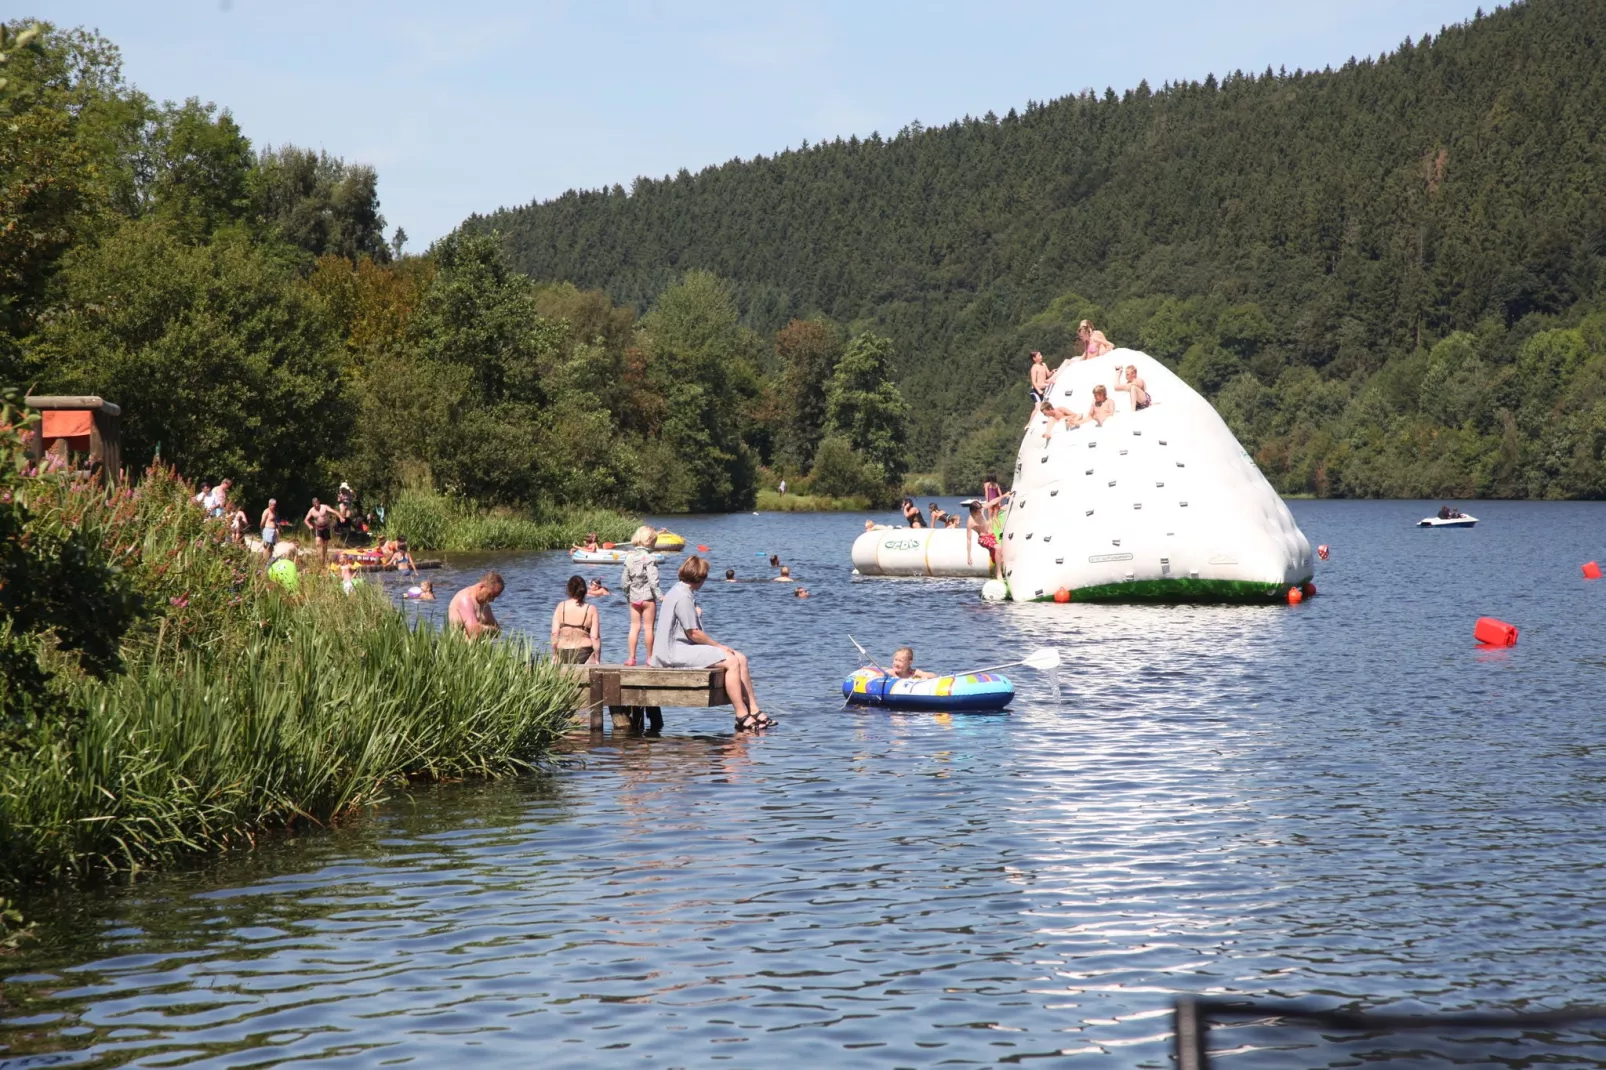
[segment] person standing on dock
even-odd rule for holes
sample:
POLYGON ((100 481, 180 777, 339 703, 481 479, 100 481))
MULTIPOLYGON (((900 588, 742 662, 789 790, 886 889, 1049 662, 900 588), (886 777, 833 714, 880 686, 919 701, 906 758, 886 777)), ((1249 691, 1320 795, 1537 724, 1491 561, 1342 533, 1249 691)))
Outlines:
POLYGON ((506 589, 503 579, 496 571, 489 571, 483 575, 479 582, 460 591, 452 598, 448 612, 448 623, 450 627, 461 627, 468 638, 496 634, 501 629, 489 605, 506 589))
POLYGON ((747 657, 734 649, 717 642, 701 630, 696 595, 706 580, 709 569, 707 561, 694 554, 682 564, 678 573, 679 581, 663 600, 663 615, 666 622, 666 634, 652 661, 653 666, 667 668, 722 668, 726 669, 725 688, 734 708, 737 730, 767 727, 775 722, 760 710, 753 688, 747 657))
POLYGON ((637 665, 636 654, 638 639, 644 631, 646 661, 651 664, 654 650, 655 634, 654 625, 658 602, 662 600, 659 571, 652 548, 656 538, 656 530, 648 525, 640 525, 631 539, 632 548, 625 559, 620 581, 629 609, 630 619, 625 666, 637 665))

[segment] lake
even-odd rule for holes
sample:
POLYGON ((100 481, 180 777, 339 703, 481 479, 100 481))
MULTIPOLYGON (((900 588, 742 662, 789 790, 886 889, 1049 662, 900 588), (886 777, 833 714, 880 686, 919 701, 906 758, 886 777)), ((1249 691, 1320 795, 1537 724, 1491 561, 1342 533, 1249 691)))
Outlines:
MULTIPOLYGON (((1412 525, 1439 503, 1294 501, 1290 506, 1310 539, 1333 547, 1314 578, 1321 595, 1297 607, 1137 607, 986 604, 975 581, 854 578, 847 554, 866 514, 745 515, 664 520, 744 582, 709 582, 702 595, 707 631, 751 655, 761 703, 782 722, 766 734, 733 736, 729 709, 668 710, 662 739, 575 737, 552 772, 511 782, 441 786, 389 803, 364 820, 123 887, 70 893, 29 905, 39 936, 6 959, 0 1067, 382 1065, 877 1067, 1057 1062, 1116 1067, 1171 1066, 1170 1009, 1177 994, 1241 993, 1410 1012, 1606 1003, 1606 701, 1606 583, 1583 580, 1580 564, 1606 555, 1606 504, 1475 502, 1476 530, 1427 532, 1412 525), (949 715, 843 710, 839 682, 858 663, 850 632, 881 658, 909 643, 922 667, 957 669, 1010 661, 1043 644, 1063 651, 1060 700, 1040 673, 1019 672, 1017 701, 1005 714, 949 715), (1515 649, 1478 649, 1471 637, 1477 616, 1494 615, 1522 627, 1515 649), (798 601, 767 565, 776 552, 815 596, 798 601)), ((618 568, 573 568, 563 554, 454 557, 434 578, 445 593, 494 565, 510 584, 496 608, 505 625, 541 636, 571 572, 617 581, 618 568)), ((1318 1046, 1271 1054, 1257 1041, 1220 1066, 1329 1066, 1318 1046)), ((603 601, 605 652, 618 659, 627 618, 619 595, 603 601)), ((1567 1065, 1606 1065, 1600 1040, 1575 1050, 1567 1065)))

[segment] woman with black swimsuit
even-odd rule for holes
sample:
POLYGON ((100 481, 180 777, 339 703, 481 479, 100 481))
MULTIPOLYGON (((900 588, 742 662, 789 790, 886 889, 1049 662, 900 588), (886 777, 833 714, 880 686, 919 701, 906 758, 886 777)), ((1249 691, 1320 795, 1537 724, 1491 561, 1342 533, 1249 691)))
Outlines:
POLYGON ((581 577, 572 575, 567 584, 567 597, 554 611, 550 638, 554 660, 569 664, 596 663, 600 662, 600 621, 595 607, 586 604, 587 585, 581 577), (578 620, 573 619, 573 610, 578 610, 578 620))

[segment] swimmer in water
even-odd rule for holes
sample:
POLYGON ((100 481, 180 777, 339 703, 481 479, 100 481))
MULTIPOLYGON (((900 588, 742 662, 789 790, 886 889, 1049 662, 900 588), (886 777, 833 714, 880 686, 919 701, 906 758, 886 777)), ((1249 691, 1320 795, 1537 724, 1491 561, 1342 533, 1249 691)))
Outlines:
POLYGON ((602 597, 607 596, 611 593, 609 589, 604 586, 599 579, 592 578, 588 587, 587 592, 587 597, 602 597))

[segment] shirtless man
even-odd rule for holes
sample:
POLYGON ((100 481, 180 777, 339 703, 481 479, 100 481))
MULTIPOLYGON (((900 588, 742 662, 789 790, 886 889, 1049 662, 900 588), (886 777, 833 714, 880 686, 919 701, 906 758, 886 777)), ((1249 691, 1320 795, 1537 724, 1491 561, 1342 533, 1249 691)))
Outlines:
POLYGON ((1055 408, 1050 402, 1044 401, 1041 407, 1042 414, 1048 418, 1049 422, 1043 434, 1044 440, 1048 439, 1062 420, 1069 429, 1079 426, 1085 420, 1081 415, 1071 410, 1055 408))
POLYGON ((1145 409, 1151 404, 1151 400, 1146 391, 1145 381, 1138 376, 1136 366, 1128 365, 1125 369, 1125 381, 1121 381, 1121 369, 1117 367, 1115 390, 1129 392, 1132 400, 1132 406, 1134 411, 1145 409))
POLYGON ((1098 426, 1102 427, 1104 421, 1115 414, 1114 404, 1109 398, 1105 387, 1101 383, 1093 388, 1093 402, 1087 415, 1087 419, 1092 419, 1098 426))
POLYGON ((271 564, 278 539, 278 520, 276 499, 270 498, 261 516, 260 523, 260 530, 265 561, 271 564))
POLYGON ((327 566, 327 549, 331 534, 331 526, 338 520, 338 515, 334 509, 314 497, 311 507, 304 518, 304 525, 313 531, 320 561, 320 567, 327 566))
POLYGON ((1031 356, 1030 380, 1031 386, 1031 397, 1034 405, 1042 403, 1047 398, 1047 390, 1053 379, 1044 361, 1041 351, 1032 351, 1031 356))
POLYGON ((505 584, 499 573, 491 571, 484 574, 479 582, 461 590, 452 598, 448 612, 448 622, 450 627, 461 627, 469 638, 496 634, 500 627, 489 605, 505 590, 505 584))
POLYGON ((934 679, 937 674, 928 671, 915 669, 913 665, 913 649, 906 646, 895 651, 890 675, 900 679, 934 679))

